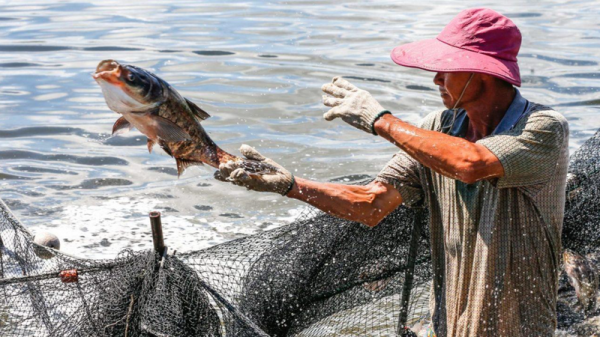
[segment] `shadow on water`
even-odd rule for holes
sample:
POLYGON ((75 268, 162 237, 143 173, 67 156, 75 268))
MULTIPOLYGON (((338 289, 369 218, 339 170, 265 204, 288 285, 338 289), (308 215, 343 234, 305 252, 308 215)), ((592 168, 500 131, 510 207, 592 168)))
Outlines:
POLYGON ((18 68, 35 67, 39 67, 48 66, 37 63, 19 62, 9 62, 7 63, 0 63, 0 67, 5 68, 18 68))
POLYGON ((194 208, 200 211, 208 211, 213 210, 213 207, 208 205, 194 205, 194 208))
POLYGON ((382 79, 365 77, 351 76, 343 76, 343 78, 347 79, 351 79, 363 81, 376 82, 386 83, 390 83, 392 81, 382 79))
POLYGON ((106 46, 99 46, 97 47, 90 47, 84 48, 81 50, 88 51, 140 51, 144 49, 139 48, 124 47, 106 46))
POLYGON ((236 213, 222 213, 218 216, 229 218, 235 219, 239 219, 244 218, 243 216, 236 213))
POLYGON ((0 180, 29 180, 33 178, 13 175, 4 173, 0 173, 0 180))
POLYGON ((39 126, 41 127, 27 127, 9 130, 0 130, 0 138, 26 137, 43 136, 49 135, 70 134, 77 135, 90 134, 79 128, 66 127, 52 126, 45 127, 39 126))
POLYGON ((203 50, 201 51, 193 51, 194 54, 206 56, 222 56, 233 55, 236 53, 227 51, 211 50, 203 50))
POLYGON ((105 46, 89 47, 79 48, 67 46, 38 45, 27 45, 0 45, 0 51, 7 52, 50 52, 72 50, 78 50, 95 52, 110 51, 141 51, 145 49, 139 48, 128 47, 110 46, 105 46))
POLYGON ((540 13, 536 13, 533 12, 529 13, 502 13, 508 17, 513 18, 533 18, 540 17, 543 15, 540 13))
POLYGON ((146 170, 164 173, 173 176, 178 176, 178 174, 177 169, 176 169, 172 167, 151 167, 146 170))
POLYGON ((559 58, 548 56, 537 54, 533 54, 525 53, 523 54, 519 54, 519 58, 533 58, 537 59, 551 62, 567 66, 594 66, 599 64, 595 61, 583 60, 567 59, 559 58))
POLYGON ((559 107, 581 106, 600 106, 600 99, 593 99, 595 100, 580 101, 564 103, 554 105, 554 106, 559 107))
POLYGON ((435 91, 435 90, 429 87, 417 85, 406 85, 406 88, 410 90, 425 91, 435 91))
POLYGON ((0 45, 0 51, 5 52, 48 52, 61 51, 72 50, 72 47, 61 46, 41 45, 0 45))
POLYGON ((128 186, 134 184, 130 180, 114 178, 97 178, 93 179, 87 179, 77 185, 49 185, 48 187, 58 190, 64 190, 85 189, 87 190, 110 186, 128 186))
POLYGON ((556 76, 557 77, 575 78, 586 79, 600 79, 600 73, 594 72, 590 72, 592 73, 580 73, 564 74, 556 76))
POLYGON ((65 162, 69 162, 84 165, 98 166, 117 165, 124 166, 130 164, 126 160, 114 157, 108 157, 104 156, 96 157, 80 156, 61 154, 43 154, 30 151, 14 150, 8 150, 6 151, 0 151, 0 160, 28 159, 46 162, 56 161, 65 162))
POLYGON ((17 171, 29 173, 44 173, 57 174, 78 175, 76 172, 63 170, 46 168, 41 167, 23 166, 17 166, 12 168, 12 170, 17 171))

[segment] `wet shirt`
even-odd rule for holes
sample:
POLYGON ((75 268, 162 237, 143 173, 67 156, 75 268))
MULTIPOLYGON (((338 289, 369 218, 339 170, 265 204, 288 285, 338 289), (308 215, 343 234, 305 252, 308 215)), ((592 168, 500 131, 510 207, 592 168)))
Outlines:
MULTIPOLYGON (((563 116, 547 107, 526 101, 518 92, 501 122, 491 136, 476 141, 495 154, 502 163, 505 173, 504 177, 468 184, 446 177, 427 168, 402 151, 396 154, 375 180, 394 185, 399 191, 406 206, 425 204, 430 213, 431 250, 434 275, 430 304, 433 325, 437 336, 553 336, 556 326, 556 304, 562 224, 564 215, 565 185, 568 162, 568 125, 563 116)), ((446 133, 458 137, 464 137, 469 122, 465 111, 459 111, 455 118, 450 110, 429 114, 422 123, 422 128, 446 133)))

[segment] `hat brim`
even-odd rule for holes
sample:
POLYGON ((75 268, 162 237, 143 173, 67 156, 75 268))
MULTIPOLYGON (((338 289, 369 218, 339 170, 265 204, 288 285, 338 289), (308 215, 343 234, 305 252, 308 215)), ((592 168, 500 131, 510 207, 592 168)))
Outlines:
POLYGON ((494 57, 449 45, 437 39, 428 39, 398 46, 392 50, 391 55, 392 60, 398 65, 430 71, 441 72, 473 72, 487 74, 500 78, 512 84, 521 87, 521 82, 519 68, 517 62, 502 60, 494 57))

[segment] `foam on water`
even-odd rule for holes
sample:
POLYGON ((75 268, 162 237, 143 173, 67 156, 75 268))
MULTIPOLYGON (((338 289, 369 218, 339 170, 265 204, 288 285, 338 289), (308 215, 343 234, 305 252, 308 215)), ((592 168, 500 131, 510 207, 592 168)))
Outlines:
POLYGON ((100 199, 94 205, 73 203, 65 206, 46 223, 40 223, 29 228, 33 233, 48 231, 57 235, 62 241, 61 250, 72 255, 93 258, 115 257, 122 249, 144 250, 152 248, 152 237, 149 224, 148 213, 154 210, 162 211, 163 232, 166 244, 171 250, 184 251, 198 250, 233 239, 253 234, 259 231, 274 228, 293 219, 301 210, 294 208, 287 217, 281 217, 271 222, 266 222, 225 213, 220 214, 221 219, 208 215, 180 215, 165 204, 164 200, 156 197, 117 197, 104 200, 100 199), (240 225, 233 221, 228 221, 227 217, 244 219, 244 225, 240 225))
POLYGON ((90 76, 100 60, 111 58, 150 69, 214 116, 202 123, 213 139, 226 150, 236 154, 240 145, 247 142, 300 176, 323 181, 349 182, 358 177, 376 174, 397 149, 389 143, 354 129, 339 121, 324 122, 320 86, 340 74, 373 94, 381 104, 405 120, 416 124, 424 115, 442 107, 432 73, 398 67, 389 58, 389 52, 396 44, 434 37, 453 16, 465 7, 488 6, 511 17, 523 32, 523 44, 519 61, 523 78, 522 94, 530 100, 553 106, 570 120, 572 151, 600 127, 600 80, 597 61, 600 57, 599 7, 594 1, 527 3, 519 1, 471 1, 456 3, 437 1, 417 4, 392 1, 341 3, 334 1, 214 2, 126 2, 113 0, 51 3, 34 0, 23 6, 1 3, 0 34, 0 139, 0 194, 33 232, 45 229, 58 235, 63 241, 62 250, 87 257, 112 257, 123 248, 143 249, 151 247, 147 214, 152 209, 162 210, 167 245, 178 250, 198 249, 287 223, 302 204, 274 195, 258 194, 212 180, 212 169, 192 167, 179 179, 174 175, 175 161, 157 150, 148 155, 145 137, 135 130, 123 136, 110 137, 111 126, 119 116, 107 108, 100 89, 90 76))

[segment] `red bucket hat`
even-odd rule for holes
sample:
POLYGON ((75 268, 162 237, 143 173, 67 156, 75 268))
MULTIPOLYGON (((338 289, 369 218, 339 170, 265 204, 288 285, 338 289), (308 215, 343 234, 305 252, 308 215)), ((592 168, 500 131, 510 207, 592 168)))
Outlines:
POLYGON ((398 46, 391 53, 392 60, 399 65, 437 72, 474 72, 488 74, 502 79, 516 86, 521 86, 521 81, 517 58, 521 43, 521 33, 513 22, 506 17, 492 10, 483 8, 462 10, 435 39, 425 40, 398 46))

